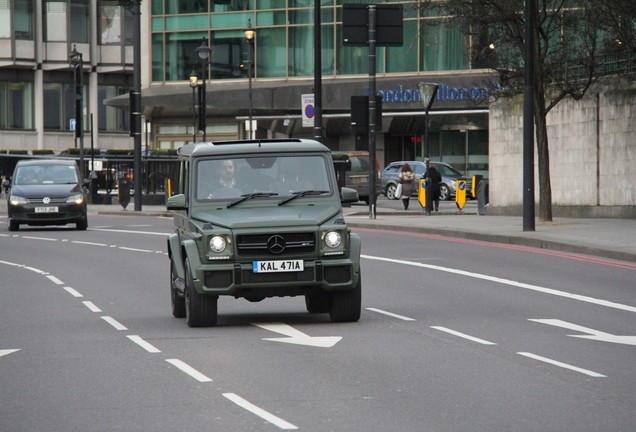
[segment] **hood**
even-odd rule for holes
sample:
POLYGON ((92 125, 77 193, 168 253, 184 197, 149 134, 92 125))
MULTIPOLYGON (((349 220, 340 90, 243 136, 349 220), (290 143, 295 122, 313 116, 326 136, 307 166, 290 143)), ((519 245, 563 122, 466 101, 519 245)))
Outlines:
POLYGON ((46 197, 66 197, 75 193, 79 193, 80 189, 78 184, 74 183, 72 184, 48 184, 26 185, 12 185, 11 194, 12 194, 24 197, 28 199, 36 199, 46 197))
POLYGON ((240 205, 228 209, 224 206, 213 209, 207 209, 203 210, 197 209, 193 211, 192 217, 201 221, 228 228, 236 228, 269 227, 316 226, 321 224, 337 215, 341 212, 340 208, 332 205, 290 205, 263 207, 244 207, 240 205))

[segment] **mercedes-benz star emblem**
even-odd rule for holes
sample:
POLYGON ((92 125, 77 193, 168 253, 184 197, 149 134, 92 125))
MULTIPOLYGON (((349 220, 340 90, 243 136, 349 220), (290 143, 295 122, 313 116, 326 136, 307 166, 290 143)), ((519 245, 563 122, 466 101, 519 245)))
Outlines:
POLYGON ((285 240, 282 236, 278 235, 272 235, 267 241, 267 247, 271 254, 278 254, 282 253, 285 249, 286 245, 285 240))
POLYGON ((42 201, 45 204, 49 204, 51 201, 50 197, 44 197, 42 201))

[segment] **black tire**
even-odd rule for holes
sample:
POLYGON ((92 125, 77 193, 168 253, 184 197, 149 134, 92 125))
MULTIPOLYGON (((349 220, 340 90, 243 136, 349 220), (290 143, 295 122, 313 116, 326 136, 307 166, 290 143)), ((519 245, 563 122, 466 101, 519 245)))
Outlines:
POLYGON ((361 275, 359 275, 357 284, 355 288, 349 290, 334 292, 333 295, 332 304, 330 312, 330 318, 332 322, 355 322, 359 320, 361 315, 361 275))
POLYGON ((332 303, 332 294, 328 293, 318 293, 320 294, 305 295, 305 302, 308 313, 326 313, 330 312, 332 303))
POLYGON ((174 285, 175 283, 174 266, 171 260, 170 269, 170 283, 171 299, 172 313, 173 317, 178 318, 185 318, 186 314, 185 304, 185 300, 184 295, 180 295, 174 285))
POLYGON ((194 287, 190 264, 188 259, 186 259, 185 266, 185 312, 186 324, 190 327, 206 327, 215 326, 217 322, 217 304, 218 296, 204 295, 199 294, 194 287))
POLYGON ((450 189, 446 184, 442 183, 440 186, 440 200, 443 201, 447 201, 451 200, 451 196, 450 189))
POLYGON ((86 230, 88 226, 87 217, 84 217, 82 220, 76 223, 76 229, 79 230, 84 231, 86 230))
POLYGON ((16 222, 12 220, 9 220, 9 224, 8 229, 10 231, 18 231, 19 229, 19 224, 16 222))

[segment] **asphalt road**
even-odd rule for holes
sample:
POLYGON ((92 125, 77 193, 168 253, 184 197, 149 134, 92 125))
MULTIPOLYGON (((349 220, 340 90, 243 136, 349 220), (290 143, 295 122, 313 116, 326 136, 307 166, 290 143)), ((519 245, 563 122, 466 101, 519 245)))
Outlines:
POLYGON ((23 229, 11 234, 0 224, 0 431, 221 431, 265 431, 288 430, 325 431, 577 431, 632 431, 636 401, 636 297, 634 264, 580 255, 465 240, 357 229, 363 240, 363 314, 359 323, 332 325, 327 316, 306 314, 302 298, 269 299, 259 303, 224 298, 219 301, 219 327, 193 330, 171 316, 168 285, 169 269, 165 244, 172 222, 165 218, 113 216, 92 216, 86 233, 69 229, 23 229))

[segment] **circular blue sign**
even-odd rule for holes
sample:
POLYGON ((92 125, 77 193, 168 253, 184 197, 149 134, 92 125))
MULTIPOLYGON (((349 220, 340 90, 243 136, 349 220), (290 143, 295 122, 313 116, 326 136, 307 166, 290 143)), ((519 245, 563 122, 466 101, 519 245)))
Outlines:
POLYGON ((313 105, 312 104, 308 104, 305 108, 305 116, 310 119, 314 117, 315 113, 315 109, 313 105))

